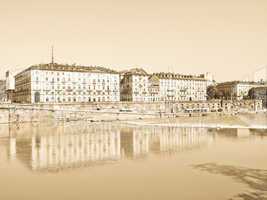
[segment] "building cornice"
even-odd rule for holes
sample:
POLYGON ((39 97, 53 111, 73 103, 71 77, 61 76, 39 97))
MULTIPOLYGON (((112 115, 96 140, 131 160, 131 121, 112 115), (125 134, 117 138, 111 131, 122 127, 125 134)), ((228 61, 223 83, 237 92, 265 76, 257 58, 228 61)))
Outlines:
POLYGON ((152 74, 156 76, 160 79, 164 79, 169 80, 169 79, 174 80, 194 80, 203 81, 207 81, 207 79, 205 79, 204 75, 186 75, 171 73, 159 72, 161 73, 154 73, 152 74))
POLYGON ((72 65, 64 64, 51 63, 47 64, 40 64, 31 66, 18 74, 15 76, 18 76, 23 73, 27 71, 34 70, 41 70, 54 71, 58 71, 75 72, 83 72, 100 73, 115 74, 119 74, 118 72, 112 69, 107 68, 98 66, 88 66, 72 65))

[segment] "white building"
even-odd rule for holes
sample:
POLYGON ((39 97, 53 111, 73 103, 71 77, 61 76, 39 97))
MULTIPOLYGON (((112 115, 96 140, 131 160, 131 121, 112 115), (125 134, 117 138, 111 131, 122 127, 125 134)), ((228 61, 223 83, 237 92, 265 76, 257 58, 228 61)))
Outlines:
POLYGON ((160 79, 155 75, 151 75, 148 80, 149 80, 148 87, 149 97, 149 101, 152 102, 156 102, 160 101, 160 79))
POLYGON ((194 76, 192 75, 184 75, 169 73, 155 73, 150 75, 142 69, 135 68, 123 74, 123 78, 121 81, 121 101, 145 102, 166 101, 201 101, 206 100, 207 80, 205 75, 194 76))
POLYGON ((7 101, 9 102, 13 102, 14 98, 15 86, 15 79, 13 75, 10 71, 7 71, 6 74, 6 91, 7 101))
POLYGON ((149 83, 148 78, 149 80, 149 75, 143 69, 139 68, 135 68, 128 71, 123 74, 123 77, 120 83, 121 101, 125 101, 142 102, 148 102, 149 100, 149 90, 148 92, 149 83))
POLYGON ((207 81, 207 86, 215 85, 215 80, 213 74, 212 74, 209 72, 208 72, 204 74, 204 76, 207 81))
POLYGON ((204 76, 204 75, 195 76, 191 75, 184 75, 169 73, 157 73, 155 74, 160 80, 160 100, 163 101, 202 101, 206 100, 207 81, 204 76))
POLYGON ((15 79, 11 72, 9 71, 7 71, 6 74, 6 90, 15 90, 15 79))
POLYGON ((44 64, 33 66, 16 75, 15 80, 16 84, 15 85, 16 96, 15 101, 22 103, 35 103, 44 102, 48 103, 63 102, 67 102, 71 103, 76 102, 112 102, 120 100, 119 84, 120 78, 118 73, 113 70, 101 67, 89 67, 66 65, 52 63, 50 64, 44 64))
POLYGON ((15 85, 15 80, 13 75, 12 77, 12 74, 8 71, 7 70, 5 80, 0 80, 0 101, 3 102, 11 102, 14 93, 15 85))

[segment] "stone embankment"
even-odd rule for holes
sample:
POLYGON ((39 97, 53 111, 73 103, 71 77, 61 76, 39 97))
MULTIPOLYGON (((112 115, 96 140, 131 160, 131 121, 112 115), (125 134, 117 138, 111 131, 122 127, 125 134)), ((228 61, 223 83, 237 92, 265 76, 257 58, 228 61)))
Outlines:
MULTIPOLYGON (((176 109, 172 109, 176 106, 175 105, 166 103, 159 102, 153 103, 138 103, 120 102, 115 103, 101 103, 79 104, 4 104, 0 105, 0 123, 27 122, 32 122, 55 121, 55 120, 62 121, 75 121, 82 120, 94 122, 95 121, 122 121, 126 120, 147 119, 173 118, 177 117, 186 116, 217 115, 220 113, 207 113, 209 112, 201 113, 189 113, 181 112, 176 109)), ((232 114, 232 112, 222 112, 226 114, 232 114)))
POLYGON ((85 104, 87 105, 79 104, 37 104, 33 105, 27 104, 6 104, 0 106, 0 123, 26 122, 45 121, 52 121, 56 120, 63 121, 76 121, 80 120, 93 121, 106 121, 123 120, 127 120, 145 118, 155 118, 163 116, 163 114, 160 110, 160 104, 147 105, 149 104, 137 104, 130 107, 126 104, 122 105, 112 104, 85 104))
POLYGON ((226 129, 230 128, 243 129, 260 129, 267 131, 267 113, 260 112, 262 113, 241 113, 233 115, 218 114, 214 115, 208 114, 210 115, 199 117, 183 117, 164 119, 145 119, 141 121, 127 121, 127 124, 132 125, 144 126, 163 127, 184 127, 207 128, 213 128, 222 129, 220 128, 226 129))

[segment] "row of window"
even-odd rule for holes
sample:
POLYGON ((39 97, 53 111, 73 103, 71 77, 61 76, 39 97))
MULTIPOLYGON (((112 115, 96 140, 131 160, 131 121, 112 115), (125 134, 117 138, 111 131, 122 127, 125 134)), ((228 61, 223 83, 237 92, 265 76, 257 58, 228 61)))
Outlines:
POLYGON ((97 102, 114 101, 118 101, 118 98, 110 99, 112 98, 106 97, 66 97, 68 98, 64 97, 55 97, 57 98, 51 97, 52 98, 46 97, 45 100, 47 102, 97 102))
POLYGON ((102 73, 83 72, 58 72, 60 71, 56 72, 52 71, 32 70, 32 74, 40 75, 53 76, 67 76, 84 77, 88 77, 92 76, 97 77, 115 77, 119 76, 118 74, 102 73))
POLYGON ((79 86, 75 87, 76 86, 63 86, 59 85, 55 86, 54 85, 50 86, 46 85, 42 85, 44 86, 42 87, 38 85, 34 85, 32 88, 35 90, 52 90, 56 89, 61 90, 59 89, 66 90, 83 90, 81 89, 86 90, 86 89, 91 90, 117 90, 117 87, 113 87, 105 86, 107 87, 103 86, 104 87, 98 86, 91 86, 93 87, 89 86, 88 87, 82 86, 84 87, 79 86))
POLYGON ((110 92, 104 92, 100 91, 94 92, 68 92, 54 91, 50 92, 52 91, 46 91, 45 94, 48 95, 56 95, 54 94, 63 95, 117 95, 117 92, 116 91, 110 92))

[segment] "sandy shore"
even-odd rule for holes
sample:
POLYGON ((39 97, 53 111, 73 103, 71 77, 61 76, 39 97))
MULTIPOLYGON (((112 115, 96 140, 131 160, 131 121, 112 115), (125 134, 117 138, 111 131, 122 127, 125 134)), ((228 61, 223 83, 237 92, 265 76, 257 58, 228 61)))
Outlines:
POLYGON ((128 124, 134 125, 151 126, 164 126, 187 127, 196 127, 219 128, 244 128, 263 129, 267 129, 267 114, 265 113, 249 114, 245 113, 247 114, 229 115, 222 115, 195 117, 183 117, 164 119, 149 119, 129 121, 125 122, 128 124))

